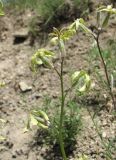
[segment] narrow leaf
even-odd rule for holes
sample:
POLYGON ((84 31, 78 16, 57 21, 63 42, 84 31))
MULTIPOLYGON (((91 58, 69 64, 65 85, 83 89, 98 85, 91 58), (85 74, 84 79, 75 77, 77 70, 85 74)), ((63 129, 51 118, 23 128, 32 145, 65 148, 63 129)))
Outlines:
POLYGON ((102 26, 103 28, 107 26, 109 21, 110 16, 110 12, 109 14, 108 12, 103 22, 102 26))
POLYGON ((38 123, 38 122, 32 114, 30 116, 30 124, 35 125, 39 124, 38 123))

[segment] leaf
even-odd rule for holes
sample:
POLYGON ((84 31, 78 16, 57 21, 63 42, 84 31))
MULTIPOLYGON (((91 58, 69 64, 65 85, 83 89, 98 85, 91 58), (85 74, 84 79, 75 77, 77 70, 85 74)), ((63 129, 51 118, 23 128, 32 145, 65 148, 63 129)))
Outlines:
POLYGON ((44 111, 40 110, 32 110, 31 114, 30 115, 28 123, 29 121, 29 127, 26 127, 24 130, 24 132, 26 132, 30 129, 30 125, 32 125, 33 127, 33 125, 46 129, 48 128, 50 124, 49 119, 47 115, 44 111))
POLYGON ((38 124, 37 125, 42 128, 44 129, 48 129, 48 126, 47 126, 43 124, 38 122, 38 124))
POLYGON ((66 55, 65 47, 64 42, 61 38, 59 41, 59 46, 61 53, 61 57, 65 57, 66 55))
POLYGON ((107 7, 103 6, 97 9, 97 12, 106 12, 112 14, 116 14, 116 8, 112 8, 112 5, 108 5, 107 7))
POLYGON ((97 9, 97 13, 99 14, 103 12, 103 13, 107 14, 106 15, 101 26, 104 28, 105 27, 108 25, 109 19, 112 14, 116 14, 116 8, 113 8, 112 5, 107 5, 109 6, 103 6, 97 9))
POLYGON ((55 45, 59 44, 59 41, 66 41, 70 39, 76 32, 76 30, 75 29, 71 29, 69 25, 69 27, 61 29, 59 32, 57 29, 57 33, 55 28, 55 34, 54 32, 49 35, 52 35, 54 37, 51 39, 51 43, 55 45))
POLYGON ((80 18, 79 21, 81 24, 85 25, 85 22, 83 18, 80 18))
POLYGON ((50 61, 51 60, 45 57, 41 57, 41 60, 44 65, 49 68, 53 68, 54 67, 52 62, 50 61))
POLYGON ((67 28, 63 30, 62 30, 60 38, 64 41, 68 40, 73 36, 75 36, 73 35, 77 32, 76 31, 75 29, 71 29, 70 27, 68 28, 67 28))
POLYGON ((93 35, 95 34, 89 29, 89 28, 85 26, 85 22, 81 17, 80 20, 80 26, 85 32, 90 34, 93 35))
POLYGON ((107 14, 103 22, 102 26, 103 28, 107 26, 108 24, 108 22, 110 17, 110 13, 107 13, 107 14))
POLYGON ((72 86, 77 88, 76 89, 76 90, 81 93, 83 93, 89 90, 91 86, 91 81, 89 75, 84 71, 77 71, 73 73, 71 77, 72 86))
POLYGON ((58 35, 56 36, 60 35, 60 32, 57 28, 53 27, 53 34, 58 35))
POLYGON ((106 8, 106 6, 102 5, 98 8, 97 7, 97 12, 101 12, 101 10, 106 8))
POLYGON ((41 53, 42 51, 44 56, 45 55, 47 57, 54 57, 55 53, 54 55, 54 52, 44 49, 41 49, 41 53))
POLYGON ((77 71, 73 73, 71 77, 73 86, 75 86, 78 82, 81 77, 87 73, 84 71, 77 71))
POLYGON ((69 29, 77 31, 79 27, 80 23, 80 19, 78 19, 74 21, 69 27, 69 29))
POLYGON ((59 41, 65 41, 69 40, 72 36, 74 36, 77 31, 80 27, 82 29, 87 33, 89 33, 93 35, 93 32, 85 26, 85 23, 83 19, 81 18, 76 20, 69 26, 70 27, 64 28, 59 31, 55 28, 54 27, 53 33, 49 34, 53 36, 53 38, 51 40, 52 43, 54 44, 63 43, 59 41))
POLYGON ((38 122, 35 117, 31 114, 30 117, 30 124, 35 125, 39 124, 38 123, 38 122))
POLYGON ((43 118, 47 121, 49 120, 48 116, 47 115, 44 111, 40 110, 33 110, 32 113, 37 116, 39 116, 43 118))
POLYGON ((86 25, 80 24, 80 27, 87 33, 93 34, 92 33, 92 31, 85 26, 86 25))
POLYGON ((75 22, 71 24, 69 28, 76 31, 76 33, 79 28, 80 28, 87 33, 88 33, 95 36, 93 32, 88 28, 85 26, 85 22, 81 17, 79 20, 78 18, 75 22))
POLYGON ((37 66, 42 65, 43 64, 49 68, 53 68, 53 65, 51 60, 54 56, 55 54, 52 52, 43 48, 40 49, 32 56, 31 61, 31 67, 33 71, 36 71, 37 70, 37 66))
POLYGON ((24 131, 24 133, 28 132, 31 128, 31 124, 33 126, 38 126, 45 129, 49 127, 48 126, 46 122, 49 121, 48 117, 45 112, 44 112, 40 110, 35 111, 37 110, 33 110, 28 119, 27 124, 23 131, 24 131))
POLYGON ((4 14, 4 13, 0 8, 0 16, 3 16, 4 14))
POLYGON ((4 15, 3 8, 3 4, 1 0, 0 1, 0 16, 3 16, 4 15))

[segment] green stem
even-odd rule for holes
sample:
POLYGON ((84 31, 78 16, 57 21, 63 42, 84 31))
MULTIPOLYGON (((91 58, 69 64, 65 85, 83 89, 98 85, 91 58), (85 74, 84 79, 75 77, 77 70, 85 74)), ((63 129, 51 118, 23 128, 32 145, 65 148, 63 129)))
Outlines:
POLYGON ((99 42, 99 32, 96 38, 95 38, 97 45, 100 57, 103 65, 106 78, 108 87, 109 87, 109 93, 112 99, 113 105, 114 105, 114 109, 116 109, 115 99, 111 88, 110 81, 108 74, 107 66, 106 66, 102 53, 99 42))
POLYGON ((60 147, 63 159, 63 160, 67 160, 66 153, 65 152, 63 138, 62 131, 63 125, 64 111, 65 96, 64 92, 65 93, 64 89, 63 76, 63 69, 64 59, 62 56, 61 61, 61 72, 58 71, 55 67, 54 65, 54 68, 55 72, 56 72, 60 79, 61 87, 61 108, 60 115, 59 130, 59 139, 60 147))
POLYGON ((63 160, 67 160, 65 151, 64 146, 63 138, 62 131, 63 124, 64 112, 64 105, 65 99, 64 92, 63 77, 63 68, 64 58, 62 58, 61 61, 61 75, 60 73, 61 77, 60 75, 61 87, 61 108, 60 117, 59 132, 59 137, 60 147, 63 158, 63 160))

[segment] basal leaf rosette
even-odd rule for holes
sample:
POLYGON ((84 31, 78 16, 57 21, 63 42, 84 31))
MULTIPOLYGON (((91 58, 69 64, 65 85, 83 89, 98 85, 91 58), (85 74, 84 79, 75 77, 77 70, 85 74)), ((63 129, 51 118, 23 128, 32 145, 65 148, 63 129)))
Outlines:
POLYGON ((32 56, 31 61, 31 67, 33 71, 36 71, 38 66, 43 64, 45 66, 49 68, 53 68, 53 65, 52 60, 55 54, 51 51, 47 50, 43 48, 40 49, 32 56))
POLYGON ((71 79, 72 87, 76 89, 77 93, 82 94, 83 94, 90 90, 91 86, 91 82, 90 77, 85 71, 77 71, 73 73, 71 77, 71 79))

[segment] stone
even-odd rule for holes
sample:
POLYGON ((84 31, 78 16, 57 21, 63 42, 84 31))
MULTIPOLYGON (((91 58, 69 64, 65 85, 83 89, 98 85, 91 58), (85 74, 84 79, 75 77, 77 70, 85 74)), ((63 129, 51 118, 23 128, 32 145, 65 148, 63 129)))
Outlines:
POLYGON ((24 81, 21 81, 19 84, 19 86, 22 92, 31 91, 32 90, 32 86, 28 86, 24 81))

